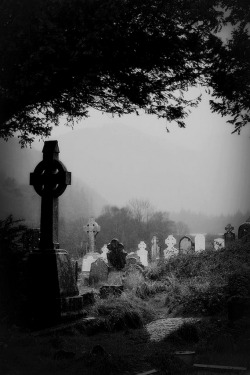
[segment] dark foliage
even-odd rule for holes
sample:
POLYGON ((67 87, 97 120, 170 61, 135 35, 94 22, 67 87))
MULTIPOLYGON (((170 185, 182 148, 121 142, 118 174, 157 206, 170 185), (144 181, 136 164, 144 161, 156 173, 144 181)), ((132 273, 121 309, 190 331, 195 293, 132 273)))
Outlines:
POLYGON ((67 124, 73 125, 75 120, 88 116, 88 108, 93 108, 113 114, 137 113, 140 109, 175 122, 181 127, 185 126, 184 120, 190 109, 198 103, 200 99, 188 100, 185 96, 185 91, 198 83, 213 89, 212 95, 215 99, 211 104, 213 110, 223 115, 232 115, 232 121, 237 131, 249 121, 249 35, 246 27, 249 20, 249 4, 244 0, 237 1, 217 0, 144 0, 10 0, 0 2, 0 87, 1 127, 0 136, 6 139, 19 130, 22 144, 30 142, 35 135, 46 136, 50 133, 52 124, 57 125, 60 117, 65 115, 67 124), (223 43, 216 33, 230 22, 234 27, 231 40, 223 43))

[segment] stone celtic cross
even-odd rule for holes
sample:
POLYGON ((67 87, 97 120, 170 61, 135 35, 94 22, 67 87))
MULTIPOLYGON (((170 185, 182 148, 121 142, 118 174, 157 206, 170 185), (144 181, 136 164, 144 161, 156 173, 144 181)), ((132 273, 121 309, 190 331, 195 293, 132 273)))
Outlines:
POLYGON ((146 250, 147 245, 146 244, 144 241, 141 241, 138 245, 138 249, 141 251, 146 250))
POLYGON ((41 197, 41 211, 40 234, 40 241, 39 246, 40 250, 55 250, 59 248, 58 237, 58 198, 65 190, 67 186, 71 184, 71 174, 59 159, 59 149, 57 141, 45 141, 43 149, 43 159, 36 167, 33 173, 30 174, 30 185, 33 185, 35 190, 41 197))
POLYGON ((176 241, 177 242, 173 235, 169 235, 165 241, 166 246, 167 244, 167 249, 170 250, 174 248, 174 245, 176 245, 176 241))
POLYGON ((95 252, 95 238, 99 232, 100 230, 100 226, 95 222, 94 218, 90 218, 87 224, 83 228, 86 233, 87 233, 89 245, 89 252, 95 252))

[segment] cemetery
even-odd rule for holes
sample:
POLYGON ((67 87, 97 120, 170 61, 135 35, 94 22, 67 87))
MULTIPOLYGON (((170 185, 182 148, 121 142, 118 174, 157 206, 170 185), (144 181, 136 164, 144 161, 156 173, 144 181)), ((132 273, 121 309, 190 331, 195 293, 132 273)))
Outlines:
POLYGON ((204 233, 175 235, 167 232, 164 238, 153 233, 150 241, 143 237, 133 249, 129 248, 116 237, 111 237, 108 243, 97 246, 97 238, 103 230, 94 217, 90 217, 82 229, 86 242, 86 249, 81 259, 73 259, 67 250, 61 248, 59 234, 59 215, 60 197, 71 183, 71 174, 59 159, 58 141, 46 141, 43 150, 43 159, 30 175, 30 183, 41 198, 41 213, 40 228, 26 228, 10 217, 1 222, 1 252, 0 256, 2 308, 0 318, 1 333, 0 342, 1 374, 16 374, 15 361, 20 364, 20 373, 50 374, 54 373, 95 374, 123 374, 150 373, 165 374, 167 369, 173 373, 188 373, 199 374, 210 367, 215 374, 218 369, 245 372, 250 366, 248 353, 250 342, 250 254, 249 250, 250 218, 239 227, 237 239, 232 224, 225 225, 225 234, 216 234, 208 239, 204 233), (21 251, 17 244, 22 243, 21 251), (11 361, 12 354, 16 360, 11 361))

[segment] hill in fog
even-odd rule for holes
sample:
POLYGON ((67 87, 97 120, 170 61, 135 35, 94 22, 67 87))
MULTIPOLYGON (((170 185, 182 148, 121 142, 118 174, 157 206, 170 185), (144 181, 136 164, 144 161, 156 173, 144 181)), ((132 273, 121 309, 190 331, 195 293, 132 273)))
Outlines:
MULTIPOLYGON (((11 214, 16 218, 24 218, 28 225, 35 226, 39 225, 40 219, 40 198, 35 191, 33 187, 29 185, 29 175, 34 169, 38 162, 42 160, 42 153, 34 149, 21 149, 17 139, 13 138, 6 142, 0 140, 0 155, 1 159, 0 170, 0 204, 1 202, 0 218, 2 219, 11 214)), ((61 216, 68 220, 72 220, 81 217, 97 216, 107 201, 102 196, 92 189, 72 174, 72 185, 68 186, 65 192, 60 199, 59 212, 61 216)))

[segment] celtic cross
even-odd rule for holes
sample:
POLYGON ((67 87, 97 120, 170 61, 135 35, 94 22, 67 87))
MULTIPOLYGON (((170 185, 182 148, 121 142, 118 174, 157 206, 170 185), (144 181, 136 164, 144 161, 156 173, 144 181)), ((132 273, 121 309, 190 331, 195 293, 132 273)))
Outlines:
POLYGON ((71 173, 70 173, 59 159, 59 149, 57 141, 45 141, 43 149, 43 159, 35 168, 34 172, 30 174, 30 183, 34 188, 37 194, 41 196, 41 210, 40 233, 40 241, 39 246, 40 250, 55 250, 59 248, 58 237, 58 198, 65 190, 67 186, 71 184, 71 173))

